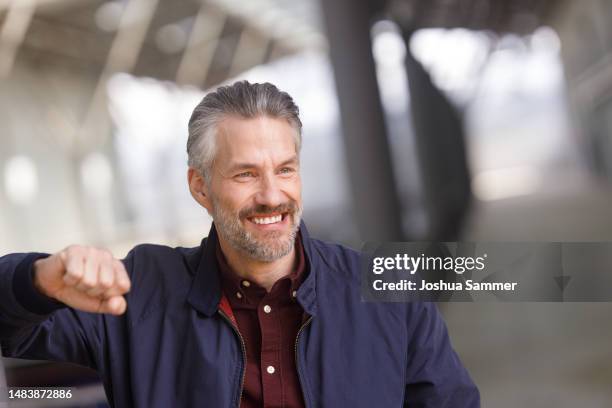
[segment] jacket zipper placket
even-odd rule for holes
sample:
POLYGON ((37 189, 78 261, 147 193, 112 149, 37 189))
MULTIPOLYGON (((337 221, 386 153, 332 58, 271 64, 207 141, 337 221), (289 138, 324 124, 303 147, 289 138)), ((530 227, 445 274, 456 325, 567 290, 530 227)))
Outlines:
POLYGON ((297 333, 296 337, 295 346, 294 351, 295 349, 295 360, 298 377, 301 387, 303 397, 305 406, 306 407, 308 406, 308 402, 306 396, 305 390, 304 383, 300 369, 298 355, 298 345, 301 333, 308 326, 312 320, 312 316, 309 316, 307 320, 302 324, 297 333))
POLYGON ((237 408, 241 407, 240 406, 243 390, 245 379, 247 361, 246 348, 244 340, 240 333, 238 329, 232 322, 225 312, 219 309, 218 312, 227 322, 238 337, 240 341, 243 360, 243 365, 241 375, 241 381, 239 391, 239 397, 237 401, 237 408))

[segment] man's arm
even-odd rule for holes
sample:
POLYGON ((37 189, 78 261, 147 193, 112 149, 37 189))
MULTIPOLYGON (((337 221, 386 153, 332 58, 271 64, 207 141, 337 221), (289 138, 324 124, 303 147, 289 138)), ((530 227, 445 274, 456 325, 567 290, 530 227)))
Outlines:
POLYGON ((404 406, 408 408, 480 408, 480 398, 479 391, 453 349, 443 320, 434 303, 409 303, 411 319, 408 324, 409 334, 412 340, 408 348, 407 371, 407 381, 404 402, 404 406))
POLYGON ((122 314, 126 308, 125 293, 129 290, 130 282, 124 266, 107 251, 94 248, 71 246, 53 255, 33 253, 27 254, 12 254, 0 258, 0 341, 4 355, 9 357, 66 361, 97 368, 104 339, 99 332, 101 313, 122 314))

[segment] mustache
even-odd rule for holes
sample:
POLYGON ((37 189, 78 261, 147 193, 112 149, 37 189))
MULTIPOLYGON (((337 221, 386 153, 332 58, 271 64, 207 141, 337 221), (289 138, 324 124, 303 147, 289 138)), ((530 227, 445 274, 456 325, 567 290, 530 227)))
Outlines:
POLYGON ((289 201, 291 202, 284 203, 274 207, 263 205, 255 205, 255 206, 243 209, 239 213, 239 218, 247 218, 256 215, 264 216, 268 214, 279 213, 285 213, 294 214, 298 211, 299 207, 295 201, 289 201))

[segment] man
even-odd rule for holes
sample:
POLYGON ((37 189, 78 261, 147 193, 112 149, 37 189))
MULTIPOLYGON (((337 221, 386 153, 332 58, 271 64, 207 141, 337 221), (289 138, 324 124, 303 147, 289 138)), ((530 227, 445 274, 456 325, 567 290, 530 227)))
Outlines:
POLYGON ((13 254, 0 258, 0 324, 2 348, 6 356, 70 361, 92 367, 101 374, 110 405, 120 407, 437 407, 479 407, 479 393, 451 347, 445 327, 433 303, 368 303, 360 301, 358 252, 310 238, 301 217, 302 207, 299 161, 301 126, 298 110, 291 97, 270 84, 251 84, 245 81, 221 88, 207 95, 195 109, 189 123, 189 188, 193 198, 213 216, 213 226, 199 247, 187 249, 150 245, 136 246, 121 263, 106 250, 73 245, 55 254, 13 254))

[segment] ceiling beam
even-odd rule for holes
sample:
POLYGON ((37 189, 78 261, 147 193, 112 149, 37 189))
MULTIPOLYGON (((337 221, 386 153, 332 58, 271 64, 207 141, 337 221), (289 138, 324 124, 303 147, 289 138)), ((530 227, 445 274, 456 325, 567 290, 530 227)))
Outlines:
POLYGON ((98 117, 102 112, 106 113, 106 86, 109 79, 116 72, 131 72, 137 61, 150 25, 158 5, 159 0, 129 0, 126 5, 116 34, 111 45, 104 68, 98 80, 92 97, 90 101, 83 120, 74 137, 76 152, 86 148, 85 144, 94 145, 101 142, 100 135, 95 132, 98 117))
POLYGON ((6 16, 0 32, 0 78, 6 77, 10 74, 18 51, 25 37, 35 11, 37 4, 37 0, 15 0, 9 3, 8 12, 6 16))
POLYGON ((202 3, 197 15, 176 74, 176 82, 180 84, 188 84, 198 86, 203 85, 213 62, 213 58, 227 20, 227 15, 215 8, 202 3))

